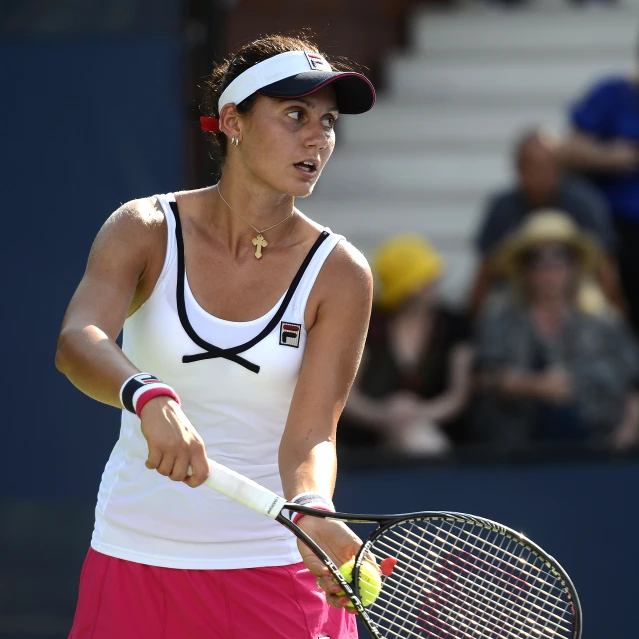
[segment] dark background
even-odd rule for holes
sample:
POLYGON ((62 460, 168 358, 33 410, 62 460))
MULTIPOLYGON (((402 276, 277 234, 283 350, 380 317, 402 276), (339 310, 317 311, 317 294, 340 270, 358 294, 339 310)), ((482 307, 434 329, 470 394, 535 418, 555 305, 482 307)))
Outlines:
MULTIPOLYGON (((82 396, 54 367, 55 343, 64 310, 83 271, 92 239, 108 214, 128 199, 210 183, 213 169, 197 130, 197 86, 213 58, 258 33, 313 25, 323 48, 351 56, 365 64, 383 89, 378 56, 386 47, 402 45, 403 17, 411 2, 209 2, 170 0, 49 0, 0 0, 0 122, 3 231, 0 257, 2 269, 4 392, 0 474, 0 638, 66 638, 73 613, 80 567, 90 539, 94 502, 101 473, 119 431, 119 413, 82 396)), ((370 458, 356 466, 343 459, 336 498, 342 509, 377 512, 440 508, 477 513, 522 530, 563 561, 584 600, 586 639, 633 637, 639 517, 636 509, 639 462, 628 459, 593 459, 513 463, 507 460, 433 466, 417 461, 408 467, 370 458)))

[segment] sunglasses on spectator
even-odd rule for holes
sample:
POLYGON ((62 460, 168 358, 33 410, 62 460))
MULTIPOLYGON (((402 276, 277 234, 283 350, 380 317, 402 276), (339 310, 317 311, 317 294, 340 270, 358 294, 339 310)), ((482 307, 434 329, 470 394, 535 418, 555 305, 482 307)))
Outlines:
POLYGON ((550 246, 528 251, 523 258, 523 263, 526 268, 534 268, 560 266, 566 266, 573 263, 574 259, 574 253, 569 247, 563 246, 550 246))

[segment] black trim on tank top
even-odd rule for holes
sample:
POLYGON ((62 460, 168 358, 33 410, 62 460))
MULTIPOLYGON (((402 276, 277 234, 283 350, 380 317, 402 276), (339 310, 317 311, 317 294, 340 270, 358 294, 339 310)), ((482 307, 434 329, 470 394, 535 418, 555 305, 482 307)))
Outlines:
POLYGON ((185 276, 186 270, 184 245, 180 218, 177 203, 173 201, 170 205, 174 215, 176 223, 175 233, 177 246, 177 277, 176 298, 178 315, 183 328, 191 340, 206 351, 193 355, 186 355, 182 357, 183 364, 208 359, 223 358, 234 362, 255 373, 259 373, 260 366, 249 361, 239 355, 257 344, 271 333, 281 320, 305 272, 318 249, 329 236, 327 230, 321 233, 309 251, 291 283, 276 313, 263 330, 250 340, 240 345, 234 347, 223 349, 207 342, 198 335, 190 323, 186 309, 185 298, 185 276))

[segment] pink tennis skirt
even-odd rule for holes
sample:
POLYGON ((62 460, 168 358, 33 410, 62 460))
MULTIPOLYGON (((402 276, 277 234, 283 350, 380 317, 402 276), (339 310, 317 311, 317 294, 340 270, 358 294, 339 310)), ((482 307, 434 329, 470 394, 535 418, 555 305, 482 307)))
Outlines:
POLYGON ((357 639, 356 618, 343 610, 328 606, 322 592, 318 591, 313 575, 301 563, 287 566, 229 570, 196 570, 155 567, 111 557, 100 553, 91 548, 85 560, 81 575, 79 595, 74 623, 68 639, 357 639))

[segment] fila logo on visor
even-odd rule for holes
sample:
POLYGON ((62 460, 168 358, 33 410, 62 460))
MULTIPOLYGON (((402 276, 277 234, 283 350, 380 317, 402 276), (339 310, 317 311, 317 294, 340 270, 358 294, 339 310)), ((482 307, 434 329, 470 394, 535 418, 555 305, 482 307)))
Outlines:
POLYGON ((309 52, 304 52, 311 68, 311 69, 321 71, 326 71, 330 72, 331 70, 330 66, 326 60, 320 55, 309 52))
POLYGON ((280 327, 280 345, 283 345, 298 348, 301 330, 301 325, 287 322, 281 322, 280 327))

